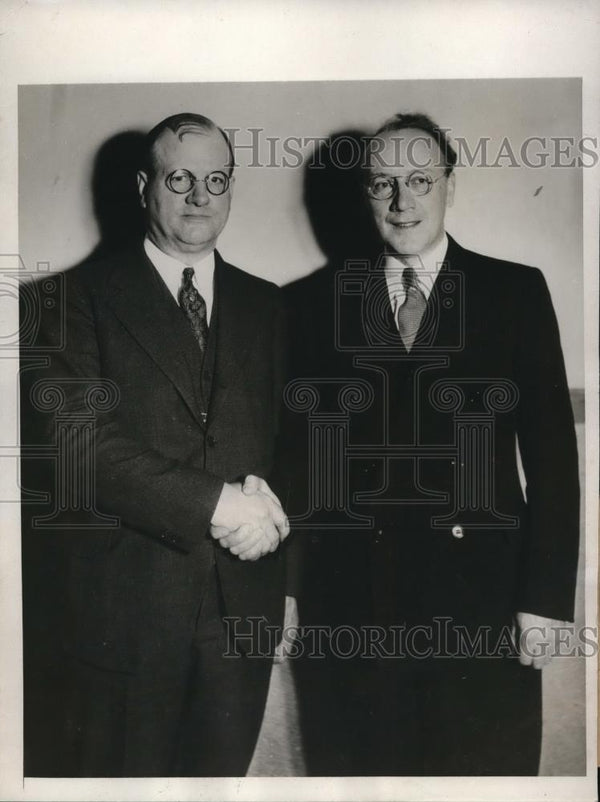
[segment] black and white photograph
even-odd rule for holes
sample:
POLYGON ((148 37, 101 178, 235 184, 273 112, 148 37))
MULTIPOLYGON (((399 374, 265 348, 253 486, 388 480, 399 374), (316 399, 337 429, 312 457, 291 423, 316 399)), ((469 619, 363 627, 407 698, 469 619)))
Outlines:
MULTIPOLYGON (((3 799, 596 799, 597 519, 598 74, 588 71, 593 35, 566 50, 574 64, 541 72, 516 48, 483 71, 484 48, 464 54, 465 71, 447 69, 452 42, 433 55, 439 32, 424 44, 422 64, 390 67, 390 38, 403 45, 402 13, 393 11, 387 35, 354 6, 356 41, 332 33, 337 55, 349 54, 345 74, 321 59, 319 72, 295 65, 308 42, 287 28, 293 18, 312 29, 295 3, 283 25, 275 17, 271 36, 287 31, 290 69, 240 64, 213 71, 207 54, 177 76, 158 66, 143 74, 110 61, 126 46, 122 31, 90 71, 71 62, 44 75, 15 62, 10 142, 14 227, 2 251, 2 353, 9 424, 2 431, 2 511, 10 541, 3 552, 2 632, 13 653, 6 666, 3 799), (369 69, 381 47, 388 65, 381 74, 369 69)), ((211 52, 257 32, 267 5, 211 3, 193 19, 207 21, 211 52)), ((35 10, 66 41, 76 32, 59 17, 69 4, 47 3, 35 10)), ((184 16, 155 12, 174 58, 184 16)), ((432 3, 429 18, 458 26, 456 11, 476 4, 432 3)), ((429 27, 411 3, 411 54, 429 27)), ((338 3, 314 3, 328 20, 338 3)), ((485 18, 506 21, 506 3, 485 18)), ((554 28, 541 26, 538 38, 553 41, 554 28)))

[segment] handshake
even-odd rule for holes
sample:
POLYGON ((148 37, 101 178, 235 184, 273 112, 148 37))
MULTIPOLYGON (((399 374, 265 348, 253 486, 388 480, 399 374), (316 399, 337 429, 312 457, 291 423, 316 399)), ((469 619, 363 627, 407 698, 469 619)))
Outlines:
POLYGON ((287 517, 278 499, 265 480, 249 474, 243 483, 229 484, 225 482, 211 522, 210 533, 218 542, 241 560, 256 560, 268 553, 274 552, 282 541, 288 536, 290 529, 287 517))

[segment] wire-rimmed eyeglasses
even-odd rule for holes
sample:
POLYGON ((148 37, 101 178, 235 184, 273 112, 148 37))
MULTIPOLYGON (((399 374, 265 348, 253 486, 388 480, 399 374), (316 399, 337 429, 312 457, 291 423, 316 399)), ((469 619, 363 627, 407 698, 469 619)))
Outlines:
POLYGON ((224 172, 219 170, 211 172, 205 178, 196 178, 189 170, 183 169, 177 169, 168 175, 166 179, 166 185, 169 190, 177 194, 186 194, 191 191, 197 182, 201 181, 205 183, 207 191, 211 194, 217 196, 224 194, 228 190, 230 183, 230 177, 224 172))
POLYGON ((427 174, 417 171, 406 176, 376 175, 371 177, 366 186, 367 194, 372 198, 378 200, 387 200, 393 197, 399 190, 399 183, 401 180, 405 187, 411 191, 414 196, 424 196, 430 192, 434 183, 435 183, 445 176, 442 175, 435 179, 427 174))

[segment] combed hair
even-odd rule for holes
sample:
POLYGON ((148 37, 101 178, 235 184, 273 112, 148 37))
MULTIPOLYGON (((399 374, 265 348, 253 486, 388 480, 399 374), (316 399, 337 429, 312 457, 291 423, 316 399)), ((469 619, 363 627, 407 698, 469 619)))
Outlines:
POLYGON ((154 169, 154 148, 157 141, 166 130, 170 130, 181 139, 184 134, 189 133, 198 128, 208 131, 219 131, 228 146, 230 158, 230 176, 233 171, 235 162, 233 150, 230 140, 225 131, 208 118, 199 114, 186 112, 170 116, 161 121, 147 133, 144 144, 141 167, 150 174, 154 169))
POLYGON ((446 168, 446 176, 451 173, 457 161, 457 154, 447 138, 446 132, 442 129, 425 113, 398 113, 389 119, 377 130, 372 138, 374 139, 384 133, 399 131, 406 129, 415 129, 420 130, 430 135, 436 142, 441 152, 446 168))

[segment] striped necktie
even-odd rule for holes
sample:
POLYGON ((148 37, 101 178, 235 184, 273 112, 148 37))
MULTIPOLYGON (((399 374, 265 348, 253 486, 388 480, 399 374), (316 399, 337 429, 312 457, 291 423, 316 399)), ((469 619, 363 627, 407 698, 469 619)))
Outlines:
POLYGON ((407 351, 411 349, 416 338, 422 318, 426 310, 427 302, 425 295, 420 285, 416 272, 413 267, 408 266, 403 269, 402 281, 406 295, 404 302, 395 311, 395 319, 399 332, 407 351))

